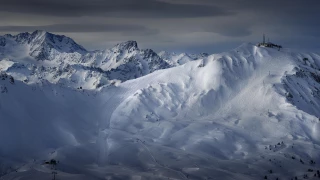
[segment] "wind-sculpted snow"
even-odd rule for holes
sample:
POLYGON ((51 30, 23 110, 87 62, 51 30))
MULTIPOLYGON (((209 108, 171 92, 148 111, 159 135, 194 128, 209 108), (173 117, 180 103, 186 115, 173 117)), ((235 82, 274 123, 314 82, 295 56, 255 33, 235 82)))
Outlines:
POLYGON ((315 54, 310 54, 292 53, 295 57, 296 66, 294 68, 294 73, 286 75, 283 81, 285 88, 287 91, 286 95, 288 100, 294 105, 298 107, 298 108, 315 116, 320 117, 320 103, 319 105, 320 99, 320 56, 315 54))
MULTIPOLYGON (((161 59, 154 61, 158 56, 148 50, 138 51, 135 42, 118 45, 114 48, 129 46, 123 52, 128 59, 122 58, 115 49, 113 54, 100 52, 90 58, 99 57, 102 66, 98 69, 89 71, 104 71, 108 69, 115 69, 107 76, 124 73, 127 77, 136 76, 140 77, 96 90, 77 90, 43 80, 41 84, 25 84, 18 80, 11 81, 9 74, 0 83, 1 87, 6 87, 7 92, 0 94, 0 119, 1 141, 5 142, 0 147, 1 167, 4 173, 2 179, 29 179, 50 178, 52 171, 49 166, 42 164, 42 160, 58 159, 57 171, 59 179, 273 179, 318 178, 317 172, 320 168, 320 147, 319 94, 319 70, 320 56, 312 53, 299 53, 286 49, 279 50, 244 44, 229 52, 217 54, 191 61, 175 67, 154 71, 167 64, 161 65, 161 59), (158 62, 150 66, 141 62, 158 62), (103 64, 106 55, 111 59, 103 64), (124 69, 124 60, 128 66, 124 69), (140 58, 144 60, 135 63, 140 58)), ((1 67, 10 73, 11 61, 4 61, 1 67)), ((75 63, 71 65, 71 69, 86 69, 75 63)))

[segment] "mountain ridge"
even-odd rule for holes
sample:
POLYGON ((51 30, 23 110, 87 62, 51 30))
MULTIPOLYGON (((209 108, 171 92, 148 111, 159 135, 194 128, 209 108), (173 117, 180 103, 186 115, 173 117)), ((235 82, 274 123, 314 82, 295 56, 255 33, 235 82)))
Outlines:
POLYGON ((101 51, 88 51, 70 38, 63 35, 57 35, 44 31, 37 30, 31 33, 21 33, 14 36, 9 34, 0 37, 0 59, 13 62, 23 69, 23 71, 16 69, 16 73, 13 67, 9 69, 8 73, 23 81, 30 83, 36 83, 44 79, 54 83, 64 82, 72 85, 70 87, 78 88, 81 87, 87 89, 95 89, 104 86, 108 86, 117 82, 122 82, 134 78, 140 77, 157 70, 172 67, 168 63, 160 58, 152 49, 139 49, 137 42, 132 40, 120 43, 109 49, 101 51), (31 71, 34 76, 30 79, 28 74, 21 73, 31 71))

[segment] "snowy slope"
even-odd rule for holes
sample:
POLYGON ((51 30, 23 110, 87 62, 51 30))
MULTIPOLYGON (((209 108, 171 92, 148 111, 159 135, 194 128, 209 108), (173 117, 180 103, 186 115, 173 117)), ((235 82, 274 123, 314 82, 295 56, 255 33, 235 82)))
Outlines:
MULTIPOLYGON (((316 110, 309 114, 301 110, 306 109, 315 110, 320 108, 313 104, 307 104, 310 100, 319 102, 319 100, 311 96, 305 98, 303 103, 292 105, 291 100, 286 98, 289 91, 302 91, 294 85, 287 90, 285 83, 288 77, 295 76, 297 67, 301 66, 298 55, 290 52, 281 52, 271 49, 258 48, 251 45, 244 45, 231 52, 211 56, 207 59, 189 63, 172 69, 154 73, 136 80, 125 82, 119 86, 129 90, 119 95, 119 106, 114 110, 106 127, 106 137, 111 143, 106 144, 108 154, 119 152, 118 147, 124 147, 130 143, 126 142, 128 138, 141 140, 149 149, 144 150, 158 168, 170 167, 174 177, 180 179, 180 173, 192 174, 194 179, 208 177, 214 178, 218 175, 220 179, 231 179, 237 177, 239 173, 243 174, 243 179, 260 179, 265 173, 274 178, 278 177, 288 178, 295 175, 302 176, 307 167, 301 167, 299 161, 292 166, 292 156, 308 162, 312 159, 319 159, 319 130, 320 126, 316 110), (269 175, 268 168, 273 169, 276 174, 269 175), (285 142, 279 146, 273 147, 280 142, 285 142), (122 136, 124 142, 118 142, 122 136), (239 169, 238 165, 242 165, 243 169, 239 169), (124 132, 129 134, 123 136, 124 132)), ((319 88, 319 83, 312 83, 306 84, 305 89, 311 88, 315 89, 319 88)), ((314 55, 312 59, 314 67, 320 61, 319 57, 314 55)), ((314 68, 313 73, 319 74, 319 68, 314 68)), ((114 161, 112 157, 107 156, 106 161, 114 161)))
MULTIPOLYGON (((0 76, 0 125, 0 165, 1 175, 16 171, 17 168, 22 173, 28 169, 28 165, 36 170, 34 164, 42 164, 44 160, 50 156, 54 156, 54 152, 58 149, 76 146, 91 142, 97 135, 97 124, 100 117, 96 107, 100 105, 96 97, 97 92, 92 91, 76 90, 69 89, 45 82, 37 85, 27 85, 19 81, 15 80, 10 76, 2 73, 0 76), (90 108, 90 113, 87 112, 90 108)), ((36 176, 42 172, 38 172, 36 176)))
POLYGON ((175 66, 182 65, 188 62, 196 60, 203 59, 209 56, 207 53, 194 54, 180 53, 181 54, 173 52, 172 53, 164 51, 162 51, 158 53, 159 56, 169 64, 172 66, 175 66))
MULTIPOLYGON (((311 180, 320 168, 320 150, 319 92, 320 56, 313 53, 294 52, 289 49, 278 50, 260 47, 249 44, 244 44, 229 52, 211 55, 206 58, 189 62, 173 68, 159 70, 139 78, 126 81, 116 86, 105 87, 100 90, 74 90, 49 83, 38 85, 28 85, 16 80, 12 85, 10 75, 0 81, 3 90, 5 86, 8 91, 0 94, 0 124, 3 125, 1 140, 7 144, 0 146, 1 167, 6 170, 3 179, 23 179, 50 178, 52 170, 40 162, 53 158, 60 160, 57 169, 59 179, 208 179, 262 179, 266 176, 270 179, 290 179, 296 177, 302 179, 306 174, 311 180), (23 157, 17 155, 16 149, 23 152, 23 157), (17 172, 10 170, 9 166, 13 167, 17 172), (31 145, 24 143, 33 141, 31 145), (43 116, 47 122, 43 123, 43 116)), ((134 43, 126 53, 136 55, 134 43)), ((1 66, 5 68, 12 65, 7 61, 1 66)), ((117 63, 117 55, 110 65, 117 63)))

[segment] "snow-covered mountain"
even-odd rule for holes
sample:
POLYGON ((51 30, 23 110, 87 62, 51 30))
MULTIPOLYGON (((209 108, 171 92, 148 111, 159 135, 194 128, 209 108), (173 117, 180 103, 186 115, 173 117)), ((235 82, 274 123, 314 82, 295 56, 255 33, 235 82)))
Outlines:
POLYGON ((25 51, 20 51, 20 56, 24 57, 28 55, 38 60, 53 60, 57 56, 63 53, 77 53, 82 54, 87 52, 83 47, 79 45, 70 38, 62 35, 56 35, 43 31, 38 30, 31 33, 25 32, 27 33, 21 33, 17 35, 13 35, 7 34, 0 38, 2 50, 2 57, 5 57, 9 55, 17 54, 17 49, 21 48, 25 48, 25 51))
MULTIPOLYGON (((305 178, 318 179, 320 167, 320 55, 315 53, 304 53, 286 49, 280 50, 256 46, 251 44, 244 44, 232 51, 213 55, 188 62, 182 65, 165 69, 160 67, 161 57, 157 65, 161 70, 154 71, 153 66, 141 66, 147 73, 143 76, 120 83, 116 86, 110 86, 93 90, 69 88, 45 81, 40 84, 30 84, 22 82, 5 73, 0 76, 0 143, 0 170, 2 170, 2 179, 48 179, 53 175, 49 165, 43 164, 43 160, 59 159, 56 172, 59 179, 244 179, 301 179, 305 178)), ((110 50, 88 54, 75 65, 91 64, 95 61, 103 71, 118 68, 123 64, 142 59, 147 62, 158 55, 145 55, 148 50, 138 50, 135 42, 130 42, 116 46, 110 50), (124 56, 136 59, 125 59, 124 56)), ((10 67, 10 61, 4 61, 3 68, 10 67)))
POLYGON ((137 78, 161 69, 169 68, 171 66, 150 49, 139 49, 136 41, 129 41, 118 44, 112 48, 101 51, 97 51, 89 52, 70 38, 62 35, 56 35, 43 31, 36 31, 32 33, 21 33, 17 35, 8 35, 0 36, 0 68, 7 73, 17 79, 30 84, 40 83, 44 80, 64 86, 69 86, 74 88, 95 89, 103 86, 125 81, 131 79, 137 78))

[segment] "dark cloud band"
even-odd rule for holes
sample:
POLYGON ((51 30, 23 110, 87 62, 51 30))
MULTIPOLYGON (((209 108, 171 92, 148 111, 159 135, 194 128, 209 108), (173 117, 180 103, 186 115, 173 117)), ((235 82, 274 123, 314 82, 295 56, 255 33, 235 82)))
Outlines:
POLYGON ((216 16, 224 16, 233 14, 227 10, 214 6, 194 4, 174 4, 172 3, 154 0, 78 0, 28 0, 3 0, 0 7, 0 11, 13 12, 32 14, 55 16, 67 16, 71 17, 86 16, 97 16, 120 17, 128 17, 151 18, 178 18, 193 17, 216 16))
POLYGON ((149 33, 156 32, 155 30, 139 25, 129 25, 124 24, 120 25, 114 24, 52 24, 54 25, 36 26, 0 26, 0 31, 5 32, 23 32, 25 31, 30 32, 36 30, 43 30, 53 32, 105 32, 128 32, 135 33, 133 32, 149 33))

